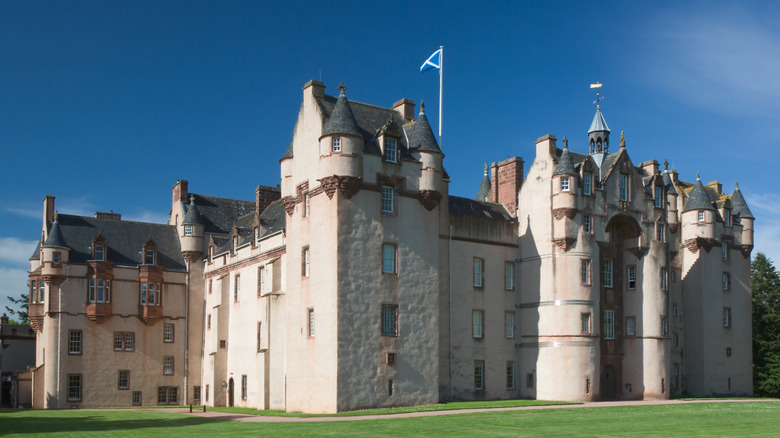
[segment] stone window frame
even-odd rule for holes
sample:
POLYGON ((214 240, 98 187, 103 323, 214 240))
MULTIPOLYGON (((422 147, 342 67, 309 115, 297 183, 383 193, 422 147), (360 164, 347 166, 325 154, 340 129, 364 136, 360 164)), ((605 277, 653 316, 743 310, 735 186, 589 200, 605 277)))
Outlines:
POLYGON ((396 304, 382 304, 381 323, 381 336, 386 337, 399 337, 399 306, 396 304))

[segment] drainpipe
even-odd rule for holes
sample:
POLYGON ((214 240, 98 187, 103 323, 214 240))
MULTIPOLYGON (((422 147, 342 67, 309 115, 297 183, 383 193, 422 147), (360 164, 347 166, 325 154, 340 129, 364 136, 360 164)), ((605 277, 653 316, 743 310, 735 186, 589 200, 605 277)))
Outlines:
POLYGON ((188 391, 188 374, 189 356, 188 358, 189 348, 188 328, 189 322, 189 297, 190 291, 189 282, 191 260, 185 260, 186 267, 185 286, 185 316, 184 339, 184 398, 185 404, 189 404, 188 391))
POLYGON ((62 309, 62 285, 66 283, 69 277, 69 266, 66 264, 66 278, 58 287, 58 327, 57 332, 58 336, 57 341, 57 409, 60 409, 61 375, 60 359, 61 353, 61 341, 62 309))

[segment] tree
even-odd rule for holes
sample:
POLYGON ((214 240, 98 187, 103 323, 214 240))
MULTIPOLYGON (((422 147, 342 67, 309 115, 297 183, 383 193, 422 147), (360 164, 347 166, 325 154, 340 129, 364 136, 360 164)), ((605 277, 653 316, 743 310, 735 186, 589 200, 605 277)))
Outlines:
POLYGON ((755 395, 778 397, 780 393, 780 275, 770 260, 762 253, 758 251, 751 263, 753 330, 754 391, 755 395))
POLYGON ((20 298, 15 298, 11 296, 7 296, 8 299, 17 309, 7 306, 5 306, 6 310, 12 317, 16 315, 21 323, 25 324, 29 324, 29 316, 28 312, 29 308, 29 297, 25 294, 21 294, 20 298))

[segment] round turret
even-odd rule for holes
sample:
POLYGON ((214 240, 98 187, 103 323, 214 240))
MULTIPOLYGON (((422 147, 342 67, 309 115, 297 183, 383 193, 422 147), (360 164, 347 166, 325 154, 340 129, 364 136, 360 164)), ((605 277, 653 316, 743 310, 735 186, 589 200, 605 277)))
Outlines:
POLYGON ((349 102, 345 95, 346 88, 343 83, 339 86, 340 94, 319 140, 319 148, 321 160, 321 171, 323 177, 332 175, 347 176, 360 176, 360 158, 365 148, 365 139, 358 125, 349 102))

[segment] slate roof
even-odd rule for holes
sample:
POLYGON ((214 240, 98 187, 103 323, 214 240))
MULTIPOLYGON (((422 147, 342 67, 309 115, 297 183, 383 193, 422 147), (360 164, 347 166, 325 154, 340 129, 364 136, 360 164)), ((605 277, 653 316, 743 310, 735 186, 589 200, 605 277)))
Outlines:
POLYGON ((40 254, 41 244, 40 240, 37 244, 35 249, 34 252, 30 258, 30 260, 39 260, 40 258, 40 254))
POLYGON ((732 212, 737 215, 741 218, 755 219, 750 210, 737 184, 731 198, 732 212))
POLYGON ((410 123, 404 126, 406 132, 409 139, 409 146, 412 151, 420 151, 441 153, 441 149, 440 149, 435 136, 424 112, 422 109, 416 121, 410 123))
MULTIPOLYGON (((195 205, 201 216, 202 223, 206 233, 228 234, 231 230, 236 218, 255 211, 255 202, 238 200, 193 194, 195 205)), ((190 205, 182 203, 183 210, 186 212, 190 205)))
MULTIPOLYGON (((269 204, 267 208, 260 214, 259 219, 260 238, 279 232, 285 228, 285 214, 284 205, 281 200, 276 200, 269 204)), ((238 247, 251 242, 254 237, 254 223, 256 214, 254 212, 238 217, 235 222, 236 231, 239 237, 238 247)), ((228 238, 221 238, 214 236, 215 247, 214 256, 231 250, 232 239, 228 238)))
POLYGON ((515 221, 502 204, 496 204, 488 202, 453 196, 449 196, 449 213, 460 216, 469 216, 477 218, 507 221, 515 221))
POLYGON ((572 156, 569 150, 567 145, 563 150, 560 156, 558 164, 553 172, 553 176, 560 175, 578 175, 574 167, 572 160, 572 156))
POLYGON ((58 221, 55 221, 52 225, 47 237, 46 241, 44 242, 43 247, 66 247, 65 241, 60 228, 58 221))
MULTIPOLYGON (((170 225, 123 221, 109 220, 63 214, 58 214, 57 219, 51 230, 59 230, 62 240, 60 245, 70 249, 69 258, 70 263, 83 264, 92 258, 92 242, 99 232, 105 237, 107 247, 106 260, 117 265, 134 266, 143 264, 142 248, 151 237, 157 246, 157 263, 167 270, 180 271, 185 271, 186 267, 181 254, 181 250, 176 228, 170 225)), ((50 231, 47 243, 55 232, 50 231)))
POLYGON ((323 132, 323 135, 344 134, 361 135, 356 120, 349 103, 342 91, 336 102, 323 132))
POLYGON ((191 204, 184 204, 185 213, 181 224, 187 224, 194 225, 192 224, 203 225, 204 223, 203 217, 200 213, 194 201, 194 197, 191 197, 191 204))
POLYGON ((600 110, 598 107, 587 134, 594 132, 600 132, 604 131, 606 132, 610 132, 606 122, 600 110))
POLYGON ((486 200, 490 193, 491 187, 491 182, 486 172, 482 180, 475 199, 479 201, 486 201, 486 200))
POLYGON ((699 178, 698 177, 693 186, 687 194, 687 201, 683 210, 683 212, 694 210, 715 210, 711 203, 714 201, 705 189, 699 178))

